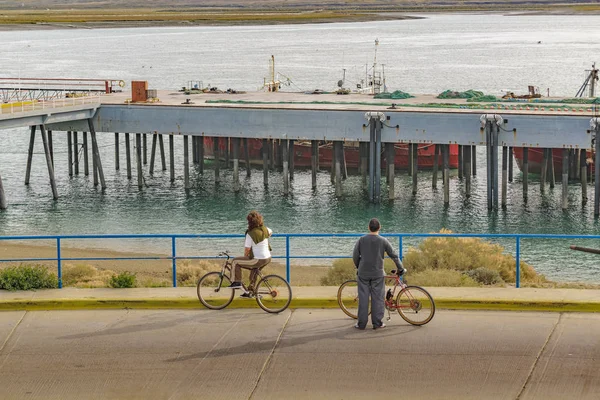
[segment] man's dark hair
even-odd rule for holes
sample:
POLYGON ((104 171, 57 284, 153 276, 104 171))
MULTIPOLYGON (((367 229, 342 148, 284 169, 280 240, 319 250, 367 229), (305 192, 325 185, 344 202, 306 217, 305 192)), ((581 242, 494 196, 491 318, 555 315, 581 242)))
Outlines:
POLYGON ((369 223, 369 229, 371 232, 375 232, 379 230, 381 225, 380 224, 379 220, 376 218, 372 218, 369 223))

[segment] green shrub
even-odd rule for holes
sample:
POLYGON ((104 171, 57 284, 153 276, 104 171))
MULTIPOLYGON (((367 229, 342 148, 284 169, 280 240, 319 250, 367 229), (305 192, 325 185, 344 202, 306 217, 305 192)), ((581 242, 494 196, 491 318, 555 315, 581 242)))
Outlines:
MULTIPOLYGON (((337 286, 348 280, 355 280, 357 276, 357 270, 352 259, 338 259, 333 262, 333 266, 321 280, 321 285, 326 286, 337 286)), ((393 269, 395 269, 395 265, 391 259, 385 259, 384 264, 384 268, 387 274, 393 269)))
POLYGON ((205 260, 201 260, 193 264, 189 262, 184 262, 181 266, 177 268, 177 280, 178 286, 196 286, 200 278, 207 273, 213 271, 220 271, 221 266, 219 263, 205 260))
POLYGON ((109 286, 113 288, 131 288, 135 287, 136 283, 136 278, 135 274, 132 274, 126 271, 125 271, 117 275, 113 275, 110 280, 109 286))
POLYGON ((58 284, 57 276, 50 272, 47 267, 40 265, 20 265, 18 266, 8 267, 0 271, 0 289, 13 290, 29 290, 34 289, 57 288, 58 284))
POLYGON ((87 265, 65 265, 62 271, 62 280, 64 286, 72 286, 82 281, 88 281, 92 279, 96 275, 97 271, 93 266, 87 265))
POLYGON ((483 267, 482 267, 466 272, 466 275, 470 277, 474 280, 482 284, 487 285, 492 285, 504 283, 504 282, 498 271, 483 267))
POLYGON ((452 287, 469 287, 478 286, 478 283, 470 277, 458 271, 450 270, 427 270, 422 272, 412 273, 408 273, 405 282, 410 285, 427 286, 452 287))

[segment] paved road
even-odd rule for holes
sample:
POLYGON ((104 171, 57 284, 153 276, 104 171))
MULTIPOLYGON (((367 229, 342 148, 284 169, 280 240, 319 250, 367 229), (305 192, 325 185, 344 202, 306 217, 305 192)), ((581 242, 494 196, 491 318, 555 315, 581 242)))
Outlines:
POLYGON ((353 322, 337 310, 315 310, 301 309, 272 316, 257 309, 216 311, 196 310, 108 310, 94 311, 0 312, 0 399, 286 399, 359 399, 377 397, 416 399, 599 399, 600 388, 600 314, 588 314, 454 311, 439 311, 429 325, 418 327, 407 325, 396 314, 384 330, 358 331, 352 328, 353 322))

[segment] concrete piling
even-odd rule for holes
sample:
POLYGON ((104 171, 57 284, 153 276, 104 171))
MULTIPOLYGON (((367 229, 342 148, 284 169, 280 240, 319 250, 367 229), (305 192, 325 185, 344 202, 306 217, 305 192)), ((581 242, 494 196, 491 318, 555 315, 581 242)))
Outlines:
POLYGON ((543 152, 543 158, 541 167, 540 180, 540 190, 541 194, 545 194, 545 187, 547 179, 548 154, 548 149, 544 147, 543 152))
POLYGON ((523 151, 523 161, 522 165, 523 181, 523 197, 525 202, 527 202, 528 198, 528 187, 529 159, 528 161, 529 157, 528 158, 529 152, 529 148, 524 146, 523 151))
POLYGON ((153 134, 152 137, 152 144, 150 158, 149 174, 153 176, 155 161, 156 156, 157 138, 158 134, 153 134))
POLYGON ((335 193, 336 197, 342 197, 342 166, 341 168, 342 150, 343 142, 339 141, 333 141, 333 148, 335 155, 335 167, 334 171, 335 175, 335 193))
POLYGON ((165 147, 164 146, 163 136, 161 133, 159 136, 159 144, 161 159, 162 170, 165 171, 166 171, 167 167, 166 166, 165 147))
POLYGON ((282 140, 281 152, 282 160, 283 174, 282 172, 283 178, 283 194, 288 196, 289 192, 289 183, 290 185, 289 176, 289 145, 287 140, 282 140))
POLYGON ((395 156, 395 143, 386 143, 386 146, 388 146, 387 156, 388 178, 388 200, 395 200, 395 162, 394 164, 395 156))
POLYGON ((0 210, 3 210, 7 208, 7 202, 4 189, 2 179, 0 175, 0 210))
POLYGON ((548 181, 549 181, 550 187, 552 190, 555 186, 556 179, 554 163, 553 150, 552 148, 548 148, 548 156, 547 173, 546 171, 548 181))
POLYGON ((73 131, 74 143, 74 171, 75 175, 79 175, 79 148, 78 137, 78 133, 76 130, 74 133, 73 131))
POLYGON ((450 191, 449 186, 449 144, 444 144, 442 148, 443 164, 443 171, 444 199, 444 206, 448 208, 450 200, 449 202, 450 197, 449 195, 450 191))
POLYGON ((369 163, 369 143, 365 142, 359 142, 360 162, 360 170, 362 178, 362 184, 363 190, 367 190, 368 161, 369 163))
POLYGON ((170 134, 169 137, 169 157, 170 161, 169 165, 170 173, 170 182, 173 183, 175 182, 175 171, 174 150, 174 138, 172 134, 170 134))
POLYGON ((464 149, 464 166, 465 188, 465 194, 466 198, 470 198, 471 194, 471 157, 472 155, 471 146, 466 146, 464 149))
POLYGON ((412 194, 415 195, 417 194, 418 182, 417 183, 418 175, 418 143, 413 143, 412 145, 411 143, 413 157, 412 155, 412 168, 411 166, 412 174, 412 194))
POLYGON ((120 169, 119 150, 120 145, 119 140, 119 133, 117 132, 114 133, 115 139, 115 170, 119 171, 118 170, 120 169))
POLYGON ((36 127, 35 125, 30 127, 30 138, 29 142, 28 155, 26 167, 25 181, 25 185, 28 185, 30 181, 31 170, 33 153, 34 147, 35 137, 36 127))
POLYGON ((142 147, 143 151, 143 164, 146 165, 147 163, 147 134, 144 133, 143 136, 143 143, 142 147))
POLYGON ((462 145, 458 145, 458 179, 461 180, 463 179, 463 152, 464 146, 462 145))
POLYGON ((232 138, 232 148, 233 170, 233 186, 234 192, 240 192, 239 164, 240 140, 240 138, 232 138))
POLYGON ((189 176, 189 136, 184 134, 183 139, 184 163, 184 189, 187 191, 185 192, 189 191, 190 187, 189 176))
POLYGON ((197 141, 198 137, 194 136, 191 137, 192 156, 192 160, 193 164, 198 164, 198 150, 197 141))
POLYGON ((472 174, 474 178, 477 174, 477 166, 476 151, 477 147, 478 146, 474 145, 472 147, 471 145, 472 154, 471 158, 472 168, 472 174))
POLYGON ((142 157, 143 157, 142 152, 142 135, 138 133, 137 132, 135 136, 136 140, 136 151, 137 171, 138 189, 141 190, 143 189, 143 178, 142 157))
POLYGON ((501 198, 501 207, 504 209, 507 205, 507 195, 508 173, 508 149, 505 145, 502 148, 502 180, 501 189, 502 193, 501 198))
POLYGON ((58 199, 58 195, 52 162, 52 158, 50 152, 46 131, 43 125, 39 126, 42 138, 47 165, 50 183, 53 195, 53 199, 56 200, 58 199))
POLYGON ((348 176, 347 169, 345 149, 344 142, 342 142, 340 146, 340 160, 341 166, 342 180, 346 180, 348 176))
POLYGON ((85 176, 89 176, 89 162, 88 143, 88 139, 87 132, 82 132, 83 138, 83 145, 84 165, 84 174, 85 176))
POLYGON ((586 149, 581 149, 579 158, 580 162, 580 180, 582 188, 582 202, 583 204, 587 203, 587 185, 588 181, 587 172, 587 153, 586 149))
POLYGON ((200 136, 202 137, 198 137, 198 150, 199 166, 199 170, 200 174, 203 174, 204 172, 205 147, 203 146, 205 145, 204 140, 204 136, 200 136))
POLYGON ((131 155, 131 151, 130 147, 131 147, 130 141, 130 137, 129 133, 125 133, 126 155, 127 178, 130 181, 132 178, 131 155))
POLYGON ((564 210, 568 209, 568 194, 569 172, 569 162, 572 158, 570 149, 562 149, 562 157, 563 161, 562 168, 562 209, 564 210))
POLYGON ((289 140, 288 152, 289 164, 289 172, 290 180, 294 180, 295 157, 294 144, 294 140, 289 140))
POLYGON ((96 164, 95 168, 95 172, 98 174, 100 181, 101 188, 102 190, 106 189, 106 185, 105 178, 102 165, 97 138, 94 125, 92 119, 88 119, 88 124, 90 132, 90 135, 92 143, 92 154, 96 164))
POLYGON ((73 177, 73 154, 72 137, 72 133, 71 131, 67 131, 67 138, 68 168, 68 173, 69 177, 73 177))
POLYGON ((246 171, 246 175, 249 179, 251 176, 251 167, 250 160, 249 147, 248 138, 243 138, 244 159, 245 163, 246 171))
POLYGON ((594 142, 595 146, 594 161, 595 168, 594 169, 594 183, 595 187, 594 200, 594 216, 597 217, 600 215, 600 119, 595 117, 594 122, 595 140, 594 142))
POLYGON ((54 161, 53 142, 53 135, 51 130, 48 130, 47 132, 49 148, 51 160, 53 166, 54 168, 54 161))
POLYGON ((230 139, 231 138, 227 137, 223 139, 225 146, 224 150, 225 164, 225 169, 229 169, 230 167, 230 139))
POLYGON ((318 162, 319 150, 318 141, 314 140, 312 141, 311 142, 311 173, 312 185, 312 189, 316 189, 317 187, 317 174, 318 162))
POLYGON ((335 141, 331 143, 331 153, 332 157, 330 171, 330 178, 332 185, 335 185, 335 176, 336 178, 335 171, 335 166, 337 155, 337 153, 335 145, 335 141))
POLYGON ((263 171, 263 178, 264 186, 268 186, 269 163, 269 153, 270 143, 268 139, 262 139, 262 149, 263 171))
POLYGON ((433 164, 432 169, 433 167, 432 182, 432 189, 437 189, 438 172, 439 162, 440 157, 439 156, 441 149, 441 145, 434 144, 434 151, 433 164))
POLYGON ((219 141, 219 137, 213 137, 213 153, 214 161, 215 179, 215 183, 219 183, 220 181, 220 156, 219 141))
POLYGON ((508 182, 513 182, 513 158, 514 160, 513 153, 513 149, 512 147, 508 147, 508 182))

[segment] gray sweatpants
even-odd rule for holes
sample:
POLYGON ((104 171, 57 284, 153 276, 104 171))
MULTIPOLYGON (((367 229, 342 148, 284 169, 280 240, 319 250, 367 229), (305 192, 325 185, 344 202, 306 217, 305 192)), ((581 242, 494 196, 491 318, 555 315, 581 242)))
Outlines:
POLYGON ((368 321, 369 305, 369 296, 371 299, 371 320, 374 327, 379 327, 382 325, 382 321, 384 314, 385 302, 384 304, 385 289, 384 278, 365 278, 357 277, 358 285, 358 295, 359 299, 358 310, 358 325, 361 329, 366 327, 368 321))

